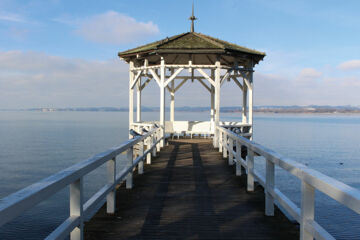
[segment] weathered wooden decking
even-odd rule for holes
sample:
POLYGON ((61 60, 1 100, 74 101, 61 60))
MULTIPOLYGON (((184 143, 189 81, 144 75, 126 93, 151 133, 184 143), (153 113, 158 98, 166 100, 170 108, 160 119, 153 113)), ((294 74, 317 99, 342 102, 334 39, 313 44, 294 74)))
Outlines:
POLYGON ((264 212, 264 196, 262 187, 257 186, 254 192, 246 192, 246 176, 236 177, 234 173, 235 169, 227 165, 227 160, 222 159, 222 155, 213 148, 209 139, 181 139, 172 141, 160 153, 158 157, 154 158, 151 165, 145 165, 145 174, 134 176, 134 189, 128 190, 122 185, 117 192, 117 211, 115 215, 107 215, 104 207, 93 217, 91 221, 85 224, 85 239, 299 239, 299 229, 297 225, 290 223, 280 211, 276 209, 274 217, 265 217, 264 212))

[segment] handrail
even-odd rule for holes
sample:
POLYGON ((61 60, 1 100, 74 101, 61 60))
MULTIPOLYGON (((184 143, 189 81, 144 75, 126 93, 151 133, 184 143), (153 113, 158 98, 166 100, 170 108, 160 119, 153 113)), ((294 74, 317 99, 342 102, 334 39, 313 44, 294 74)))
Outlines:
POLYGON ((335 179, 325 175, 302 164, 288 158, 286 158, 275 152, 263 146, 238 135, 227 129, 217 126, 218 138, 214 141, 218 141, 219 151, 223 151, 223 156, 229 158, 229 164, 236 163, 236 174, 241 176, 241 166, 245 167, 247 174, 247 191, 254 191, 254 182, 255 178, 265 189, 265 214, 269 216, 274 216, 274 204, 278 204, 289 214, 300 224, 300 239, 336 239, 323 228, 314 220, 315 197, 314 193, 317 189, 360 215, 360 191, 345 184, 335 179), (275 185, 275 165, 280 167, 301 180, 301 194, 302 198, 300 208, 280 191, 275 185), (264 157, 266 161, 266 177, 261 176, 254 168, 254 154, 264 157), (246 161, 241 158, 241 146, 246 146, 248 153, 246 161), (236 145, 236 151, 233 147, 234 141, 236 145))
POLYGON ((128 140, 119 146, 110 149, 71 166, 42 180, 12 194, 0 200, 0 226, 10 221, 32 207, 70 185, 70 216, 49 235, 46 239, 62 239, 70 234, 71 239, 82 239, 83 233, 83 223, 85 218, 89 218, 96 207, 100 203, 106 198, 107 204, 107 213, 115 213, 115 193, 117 185, 126 179, 126 188, 132 188, 132 172, 138 166, 139 175, 143 173, 143 162, 146 158, 147 163, 151 163, 151 155, 156 155, 156 149, 159 149, 161 139, 160 128, 154 128, 147 133, 128 140), (107 163, 108 182, 85 203, 83 199, 83 177, 105 163, 107 163), (116 173, 116 156, 127 150, 127 168, 123 169, 120 173, 116 173), (133 158, 135 144, 139 146, 137 150, 137 159, 133 158))

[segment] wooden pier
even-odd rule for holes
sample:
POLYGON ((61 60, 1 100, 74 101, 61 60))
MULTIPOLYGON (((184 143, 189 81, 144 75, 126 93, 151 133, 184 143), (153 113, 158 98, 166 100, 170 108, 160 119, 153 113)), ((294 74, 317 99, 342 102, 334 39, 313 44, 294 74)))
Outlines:
POLYGON ((277 208, 274 217, 265 216, 264 211, 265 204, 263 188, 257 184, 254 192, 246 192, 246 175, 236 176, 233 167, 228 165, 228 161, 222 158, 222 154, 215 150, 210 139, 182 139, 169 141, 169 146, 164 147, 158 157, 154 158, 151 165, 145 165, 144 174, 134 176, 133 183, 133 189, 126 189, 124 184, 117 191, 117 208, 115 214, 111 215, 107 214, 105 205, 85 226, 85 239, 299 239, 299 225, 290 222, 277 208))

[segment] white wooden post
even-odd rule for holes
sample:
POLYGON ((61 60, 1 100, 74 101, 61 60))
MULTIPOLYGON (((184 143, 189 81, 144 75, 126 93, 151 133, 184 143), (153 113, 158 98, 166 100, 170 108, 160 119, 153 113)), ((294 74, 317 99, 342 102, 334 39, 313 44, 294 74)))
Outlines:
MULTIPOLYGON (((152 144, 152 138, 150 135, 146 141, 146 150, 149 150, 151 148, 152 144)), ((151 153, 149 152, 146 157, 146 162, 147 164, 151 164, 151 153)))
MULTIPOLYGON (((161 137, 161 128, 157 130, 156 133, 156 143, 161 137)), ((160 152, 160 143, 161 145, 160 141, 156 146, 156 151, 159 152, 160 152)))
MULTIPOLYGON (((112 184, 115 183, 116 179, 116 159, 115 157, 113 158, 107 162, 107 175, 108 183, 112 184)), ((112 191, 107 194, 107 213, 111 213, 111 214, 115 213, 116 205, 116 189, 115 187, 112 191)))
POLYGON ((248 122, 247 117, 247 90, 248 92, 247 86, 245 80, 243 80, 243 98, 242 115, 242 123, 245 124, 248 122))
POLYGON ((233 165, 234 163, 233 147, 233 143, 234 141, 230 136, 229 139, 229 150, 228 159, 228 163, 229 165, 233 165))
POLYGON ((253 174, 254 168, 254 152, 248 148, 247 149, 247 191, 254 191, 254 178, 253 174))
POLYGON ((73 240, 82 240, 83 238, 83 179, 81 176, 81 178, 70 184, 70 216, 73 216, 80 217, 80 225, 75 228, 74 228, 70 234, 70 239, 73 240))
MULTIPOLYGON (((144 160, 145 156, 138 164, 138 174, 143 174, 143 170, 144 160)), ((143 156, 144 154, 144 143, 145 142, 141 141, 139 143, 139 156, 143 156)))
MULTIPOLYGON (((248 81, 250 85, 249 88, 249 104, 248 109, 249 107, 249 113, 248 120, 249 124, 251 124, 250 132, 248 133, 253 133, 253 86, 254 88, 253 79, 253 71, 250 71, 248 74, 248 81)), ((251 134, 250 140, 254 139, 253 138, 253 136, 251 134)))
POLYGON ((274 216, 274 199, 272 195, 270 194, 269 190, 272 189, 273 191, 274 187, 274 180, 275 170, 274 163, 272 162, 268 159, 266 159, 266 174, 265 193, 265 215, 268 216, 274 216))
POLYGON ((223 150, 223 132, 218 130, 218 139, 217 143, 218 141, 219 152, 222 152, 223 150))
POLYGON ((222 138, 223 142, 222 147, 223 145, 223 152, 222 150, 223 154, 223 158, 227 158, 227 153, 228 149, 227 151, 228 143, 228 137, 226 133, 223 133, 223 137, 222 138))
POLYGON ((240 176, 242 175, 241 162, 241 145, 239 141, 237 139, 236 141, 236 176, 240 176))
POLYGON ((315 191, 314 187, 303 181, 302 180, 301 187, 301 212, 300 233, 300 239, 303 240, 312 240, 314 239, 312 235, 305 230, 305 228, 306 222, 310 220, 314 220, 314 209, 315 195, 315 191))
MULTIPOLYGON (((215 103, 215 89, 213 85, 211 84, 211 108, 210 117, 211 115, 210 124, 210 128, 212 133, 215 134, 215 125, 214 127, 215 121, 215 111, 214 107, 215 103)), ((215 73, 213 72, 215 72, 212 68, 211 73, 211 79, 214 79, 215 73)), ((215 141, 213 143, 215 146, 215 141)), ((214 138, 215 140, 215 137, 214 138)))
POLYGON ((161 126, 160 132, 160 136, 164 138, 160 141, 160 147, 164 147, 165 135, 165 61, 163 57, 161 57, 160 72, 160 128, 161 126))
MULTIPOLYGON (((219 60, 217 60, 215 64, 216 65, 215 76, 215 128, 219 126, 220 116, 220 90, 221 86, 220 81, 221 80, 220 77, 221 71, 220 73, 221 67, 221 65, 219 60)), ((214 134, 215 142, 215 148, 218 147, 219 147, 219 140, 220 142, 219 136, 221 133, 216 129, 214 134)))
POLYGON ((174 120, 175 104, 175 80, 172 80, 171 82, 171 86, 170 90, 171 88, 170 96, 171 94, 170 110, 170 121, 172 125, 174 124, 174 120))
POLYGON ((137 122, 141 122, 141 76, 137 83, 137 122))
MULTIPOLYGON (((127 189, 131 189, 133 186, 133 172, 132 170, 128 173, 126 181, 126 187, 127 189)), ((130 147, 127 152, 127 165, 128 167, 133 165, 133 147, 130 147)))
MULTIPOLYGON (((133 71, 134 65, 133 61, 130 61, 129 66, 129 130, 132 129, 132 125, 134 121, 133 119, 134 115, 134 107, 133 103, 134 97, 134 92, 133 88, 131 88, 134 77, 134 75, 133 71)), ((129 134, 129 138, 131 138, 133 136, 129 134)))

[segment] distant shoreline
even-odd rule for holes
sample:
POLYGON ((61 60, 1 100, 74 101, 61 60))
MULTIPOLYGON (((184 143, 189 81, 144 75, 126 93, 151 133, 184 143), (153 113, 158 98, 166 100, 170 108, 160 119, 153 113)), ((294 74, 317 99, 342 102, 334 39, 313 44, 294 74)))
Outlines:
MULTIPOLYGON (((360 114, 360 107, 350 106, 254 106, 254 113, 288 114, 360 114)), ((38 108, 16 109, 0 109, 0 111, 23 111, 46 112, 128 112, 128 108, 104 107, 78 107, 56 108, 49 108, 38 108)), ((175 111, 180 112, 203 112, 210 111, 209 107, 186 107, 181 107, 175 108, 175 111)), ((242 109, 239 107, 222 107, 221 110, 222 113, 241 113, 242 109)), ((159 107, 142 107, 142 112, 159 112, 159 107)), ((168 107, 165 111, 169 111, 168 107)))

